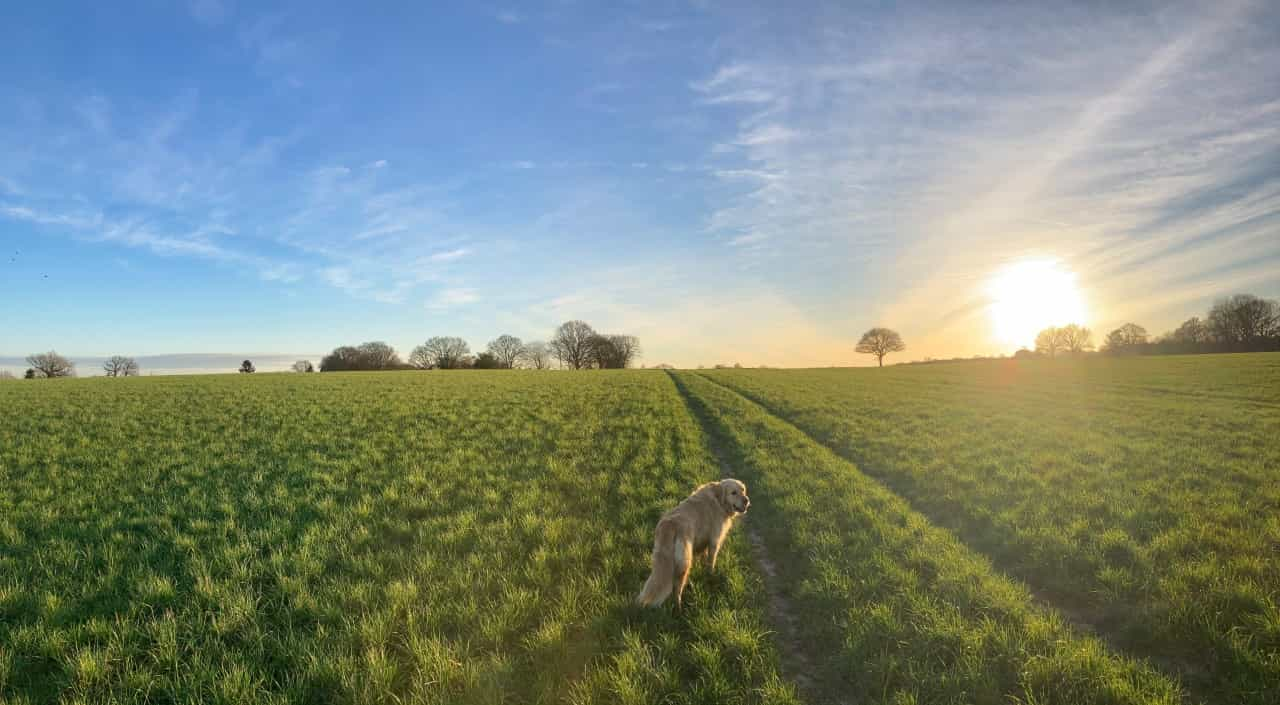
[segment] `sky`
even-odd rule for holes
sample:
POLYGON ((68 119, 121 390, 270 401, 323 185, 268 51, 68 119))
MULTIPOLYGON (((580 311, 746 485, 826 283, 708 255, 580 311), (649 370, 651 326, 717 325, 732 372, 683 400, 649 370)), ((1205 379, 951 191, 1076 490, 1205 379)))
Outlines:
POLYGON ((387 340, 404 355, 431 335, 461 335, 477 350, 501 333, 542 340, 569 318, 641 338, 644 364, 809 366, 875 364, 852 349, 863 330, 880 324, 900 331, 908 349, 897 360, 1010 353, 1020 341, 1002 333, 991 283, 1030 260, 1073 282, 1077 316, 1101 338, 1128 320, 1159 334, 1234 292, 1280 298, 1280 11, 1269 2, 1035 3, 661 3, 288 3, 154 0, 134 3, 18 3, 5 8, 0 37, 0 366, 18 367, 26 353, 54 349, 70 356, 260 355, 283 362, 370 340, 387 340))

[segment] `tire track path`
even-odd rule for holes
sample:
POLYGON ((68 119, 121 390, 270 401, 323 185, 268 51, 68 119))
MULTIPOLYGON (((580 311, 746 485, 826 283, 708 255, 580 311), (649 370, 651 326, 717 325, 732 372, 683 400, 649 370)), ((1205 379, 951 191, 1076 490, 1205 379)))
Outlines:
MULTIPOLYGON (((836 692, 836 684, 819 683, 811 674, 820 672, 816 665, 820 655, 810 652, 802 636, 803 629, 795 615, 795 610, 783 588, 784 580, 764 538, 747 520, 739 523, 738 531, 744 531, 751 548, 751 558, 756 564, 763 579, 767 601, 766 611, 769 623, 774 631, 784 677, 794 684, 801 695, 807 702, 835 702, 819 697, 821 693, 836 692)), ((725 439, 711 422, 703 402, 689 392, 682 381, 675 374, 667 372, 693 418, 698 422, 707 441, 708 448, 719 466, 721 478, 732 476, 732 468, 726 460, 725 439)))
MULTIPOLYGON (((1106 615, 1057 599, 1052 587, 1035 582, 1020 574, 1005 572, 1007 576, 1026 585, 1041 608, 1055 611, 1064 621, 1081 634, 1087 634, 1099 639, 1113 652, 1145 660, 1166 676, 1179 682, 1192 703, 1210 703, 1218 701, 1206 680, 1205 669, 1195 664, 1159 654, 1144 653, 1129 646, 1113 632, 1106 615)), ((700 378, 750 403, 775 420, 794 429, 816 445, 858 467, 856 463, 777 412, 772 406, 755 396, 718 381, 707 375, 691 372, 700 378)), ((862 473, 892 493, 935 526, 946 529, 963 545, 976 554, 987 555, 950 529, 947 524, 911 501, 874 473, 869 473, 859 468, 862 473)), ((713 432, 707 428, 705 416, 697 416, 709 436, 713 432)), ((677 385, 688 403, 689 395, 677 378, 677 385)), ((992 565, 1003 571, 993 559, 992 565)), ((716 448, 717 458, 721 457, 721 451, 716 448)))

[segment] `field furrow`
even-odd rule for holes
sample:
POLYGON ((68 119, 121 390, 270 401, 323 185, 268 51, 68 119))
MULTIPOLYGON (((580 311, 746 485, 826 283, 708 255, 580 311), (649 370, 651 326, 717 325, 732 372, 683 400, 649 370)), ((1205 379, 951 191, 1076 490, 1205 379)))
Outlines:
POLYGON ((707 376, 760 404, 881 481, 969 545, 1122 648, 1184 674, 1188 686, 1212 703, 1268 703, 1280 684, 1280 470, 1280 414, 1267 406, 1197 394, 1156 395, 1111 381, 1124 378, 1138 387, 1188 374, 1188 391, 1224 373, 1251 380, 1261 399, 1280 384, 1276 355, 1202 359, 973 363, 860 371, 710 372, 707 376), (1241 365, 1233 374, 1222 366, 1241 365))
POLYGON ((747 521, 767 538, 790 599, 808 630, 810 648, 822 654, 815 680, 831 702, 1026 703, 1173 703, 1182 699, 1177 685, 1149 667, 1113 653, 1096 639, 1073 632, 1056 612, 1037 608, 1026 588, 996 573, 987 559, 967 549, 948 532, 938 528, 887 489, 795 428, 738 394, 693 373, 677 373, 685 392, 707 421, 711 435, 726 448, 738 476, 747 482, 755 502, 747 521))

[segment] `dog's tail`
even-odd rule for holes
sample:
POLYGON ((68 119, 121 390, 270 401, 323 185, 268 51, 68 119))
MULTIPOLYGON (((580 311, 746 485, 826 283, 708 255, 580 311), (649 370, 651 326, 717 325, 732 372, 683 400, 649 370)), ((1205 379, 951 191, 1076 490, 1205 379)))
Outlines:
POLYGON ((678 556, 677 552, 678 528, 676 523, 663 520, 657 526, 652 557, 652 571, 637 598, 637 603, 642 606, 658 606, 671 594, 676 574, 678 556))

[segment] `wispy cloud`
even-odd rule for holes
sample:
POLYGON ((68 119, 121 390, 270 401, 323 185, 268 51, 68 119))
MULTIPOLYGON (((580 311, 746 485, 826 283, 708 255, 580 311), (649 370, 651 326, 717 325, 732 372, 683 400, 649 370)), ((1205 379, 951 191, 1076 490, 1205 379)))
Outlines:
POLYGON ((427 302, 427 308, 435 310, 444 310, 479 302, 479 293, 475 288, 463 288, 451 288, 442 290, 427 302))
POLYGON ((294 263, 281 263, 267 266, 260 270, 259 274, 262 279, 268 281, 277 281, 285 283, 293 283, 299 281, 303 278, 303 274, 302 267, 294 263))
POLYGON ((102 224, 102 215, 95 213, 91 214, 81 213, 63 213, 41 212, 25 206, 0 204, 0 216, 36 223, 41 225, 64 226, 77 230, 81 230, 96 227, 102 224))
MULTIPOLYGON (((1100 328, 1117 316, 1137 316, 1153 331, 1227 287, 1258 281, 1278 292, 1280 185, 1280 95, 1277 20, 1265 3, 1166 3, 1157 11, 1029 3, 905 5, 888 12, 830 4, 818 13, 771 5, 663 7, 658 15, 484 5, 459 28, 491 34, 499 21, 520 26, 497 35, 524 42, 527 28, 546 35, 537 59, 473 81, 453 95, 457 114, 434 111, 420 75, 433 58, 364 25, 332 29, 327 12, 263 16, 246 3, 190 0, 169 29, 193 38, 217 76, 177 76, 145 54, 157 75, 134 79, 100 73, 74 83, 26 82, 0 112, 0 223, 103 250, 188 258, 249 275, 263 288, 421 308, 485 329, 498 324, 535 334, 569 316, 641 334, 655 355, 673 362, 715 362, 720 350, 757 346, 760 362, 785 363, 786 349, 803 349, 810 364, 849 361, 839 337, 880 320, 902 328, 914 355, 990 352, 980 334, 982 278, 1002 263, 1050 255, 1078 271, 1100 328), (540 88, 533 122, 469 122, 469 116, 530 108, 527 95, 500 88, 552 64, 564 68, 540 88), (337 50, 385 39, 386 47, 353 69, 337 50), (785 343, 767 340, 769 330, 794 337, 785 343)), ((129 255, 139 271, 153 258, 129 255)))
POLYGON ((469 254, 470 250, 466 248, 457 248, 451 250, 435 253, 428 258, 433 262, 447 262, 459 259, 469 254))
POLYGON ((707 225, 729 245, 775 261, 774 271, 817 272, 833 259, 870 260, 861 286, 876 317, 898 321, 929 349, 953 351, 986 338, 963 335, 981 309, 942 330, 936 301, 967 298, 1001 260, 1040 253, 1059 255, 1079 269, 1100 311, 1120 309, 1125 296, 1147 297, 1171 276, 1261 258, 1274 264, 1280 256, 1280 241, 1266 241, 1264 223, 1275 222, 1280 172, 1260 166, 1280 149, 1280 133, 1268 121, 1275 108, 1275 83, 1246 68, 1280 61, 1280 50, 1257 23, 1258 4, 1240 3, 1207 8, 1181 7, 1159 26, 1134 24, 1128 16, 1067 11, 1048 23, 1037 8, 985 13, 968 21, 948 11, 914 14, 911 24, 881 27, 869 51, 836 40, 854 29, 828 17, 831 38, 793 56, 768 56, 749 46, 735 47, 737 57, 691 86, 693 99, 711 110, 736 111, 734 133, 710 145, 705 165, 736 192, 718 202, 707 225))
POLYGON ((361 292, 368 288, 369 284, 356 278, 349 268, 337 266, 321 268, 318 273, 326 282, 335 287, 355 293, 361 292))

